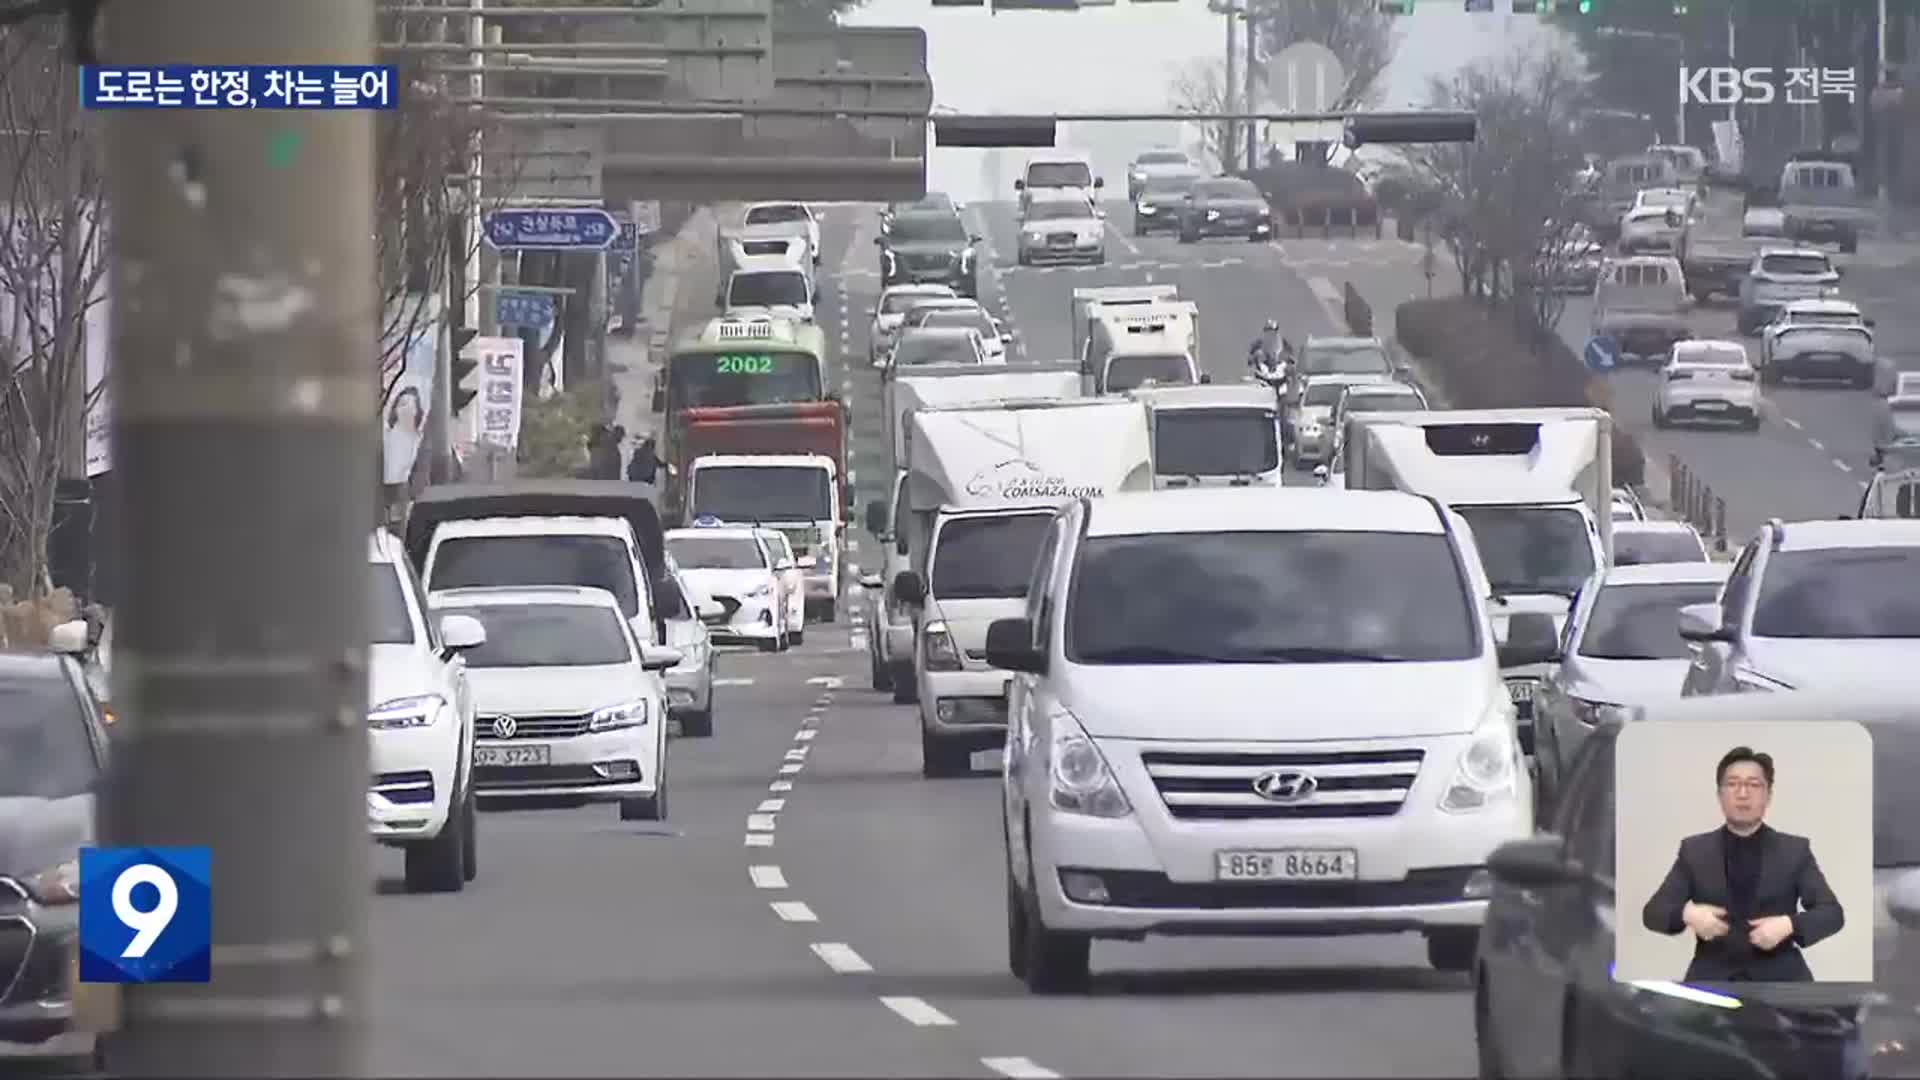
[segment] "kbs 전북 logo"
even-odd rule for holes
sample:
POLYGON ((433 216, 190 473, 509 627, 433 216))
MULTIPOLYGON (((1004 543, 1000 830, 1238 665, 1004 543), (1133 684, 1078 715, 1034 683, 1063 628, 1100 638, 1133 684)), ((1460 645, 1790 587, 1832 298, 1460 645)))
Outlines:
POLYGON ((205 847, 131 847, 123 848, 82 848, 79 860, 79 977, 85 983, 206 982, 210 981, 211 915, 211 850, 205 847))

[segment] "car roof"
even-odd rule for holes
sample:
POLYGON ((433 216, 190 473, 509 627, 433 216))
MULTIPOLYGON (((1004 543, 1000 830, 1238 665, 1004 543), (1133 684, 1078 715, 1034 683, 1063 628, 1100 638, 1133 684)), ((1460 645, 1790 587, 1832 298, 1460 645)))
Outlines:
POLYGON ((1790 245, 1771 245, 1760 248, 1759 254, 1762 258, 1779 255, 1808 256, 1820 256, 1825 257, 1829 254, 1822 249, 1806 245, 1794 244, 1790 245))
POLYGON ((1615 522, 1613 532, 1616 537, 1624 533, 1653 534, 1690 534, 1698 537, 1698 531, 1685 521, 1654 519, 1649 518, 1627 522, 1615 522))
POLYGON ((482 586, 436 590, 429 594, 430 605, 436 607, 455 605, 468 606, 515 606, 536 604, 605 607, 619 609, 618 600, 608 590, 581 586, 482 586))
POLYGON ((15 651, 0 651, 0 682, 45 679, 64 679, 62 656, 53 652, 15 651))
MULTIPOLYGON (((1610 567, 1602 577, 1602 587, 1656 584, 1708 584, 1724 582, 1730 576, 1731 564, 1705 561, 1684 561, 1680 562, 1658 562, 1610 567)), ((1628 523, 1615 523, 1616 536, 1623 525, 1628 523)))
POLYGON ((935 326, 936 327, 916 326, 902 336, 901 341, 924 338, 932 339, 951 338, 978 337, 978 332, 975 328, 969 327, 935 326))
POLYGON ((1787 523, 1781 526, 1779 550, 1787 551, 1853 548, 1908 547, 1920 546, 1920 520, 1887 518, 1883 519, 1810 520, 1787 523))
POLYGON ((1785 305, 1785 311, 1789 314, 1817 314, 1856 315, 1860 314, 1860 309, 1856 303, 1847 300, 1827 298, 1794 300, 1785 305))
POLYGON ((1748 360, 1747 348, 1741 342, 1721 339, 1692 339, 1675 343, 1673 347, 1673 361, 1685 363, 1715 355, 1737 356, 1743 362, 1748 360))
POLYGON ((1371 491, 1310 487, 1272 489, 1247 487, 1175 489, 1119 493, 1089 501, 1088 536, 1119 536, 1163 533, 1341 531, 1440 534, 1444 526, 1434 503, 1422 497, 1395 491, 1371 491))
POLYGON ((752 526, 715 526, 713 527, 691 527, 666 531, 664 535, 667 541, 686 538, 714 536, 732 539, 755 539, 759 530, 752 526))

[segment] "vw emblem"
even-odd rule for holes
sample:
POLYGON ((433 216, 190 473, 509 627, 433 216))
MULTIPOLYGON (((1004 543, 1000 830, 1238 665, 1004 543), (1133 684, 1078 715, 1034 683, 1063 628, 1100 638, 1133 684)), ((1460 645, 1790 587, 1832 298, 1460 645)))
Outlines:
POLYGON ((1260 774, 1253 780, 1252 787, 1255 793, 1266 800, 1277 802, 1293 802, 1309 797, 1317 789, 1317 780, 1312 776, 1304 773, 1289 771, 1271 771, 1260 774))
POLYGON ((495 737, 501 739, 512 739, 517 729, 517 723, 514 717, 508 716, 499 716, 494 719, 492 725, 492 732, 495 737))
POLYGON ((1487 449, 1491 444, 1491 436, 1483 432, 1481 433, 1476 433, 1472 436, 1470 441, 1473 448, 1478 449, 1487 449))

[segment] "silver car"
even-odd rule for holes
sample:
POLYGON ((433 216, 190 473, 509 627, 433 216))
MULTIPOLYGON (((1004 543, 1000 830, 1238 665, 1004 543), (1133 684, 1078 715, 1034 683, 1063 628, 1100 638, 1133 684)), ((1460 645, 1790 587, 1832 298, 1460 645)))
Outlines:
POLYGON ((1631 521, 1616 521, 1612 527, 1613 564, 1616 568, 1646 564, 1704 562, 1710 558, 1707 548, 1699 532, 1685 521, 1640 519, 1631 521))
POLYGON ((667 645, 681 653, 682 661, 664 673, 668 696, 669 715, 678 722, 680 734, 687 737, 707 737, 712 735, 714 656, 707 623, 725 618, 724 607, 698 590, 681 572, 671 553, 665 556, 670 588, 659 600, 667 628, 667 645))
POLYGON ((1542 805, 1549 807, 1559 791, 1567 769, 1588 733, 1605 722, 1626 719, 1634 707, 1679 697, 1688 665, 1688 648, 1678 631, 1680 609, 1688 605, 1713 602, 1730 572, 1725 564, 1696 561, 1614 567, 1600 572, 1582 588, 1566 623, 1559 660, 1534 691, 1535 751, 1542 805))

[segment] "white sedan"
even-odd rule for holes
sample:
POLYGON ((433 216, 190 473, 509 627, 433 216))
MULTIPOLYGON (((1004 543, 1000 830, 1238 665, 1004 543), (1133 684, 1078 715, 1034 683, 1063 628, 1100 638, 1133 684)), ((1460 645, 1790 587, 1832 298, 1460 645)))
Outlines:
POLYGON ((869 335, 869 359, 872 367, 883 367, 887 357, 900 332, 905 317, 916 306, 929 300, 958 299, 957 293, 949 286, 937 284, 911 284, 891 285, 881 293, 873 312, 869 335))
POLYGON ((757 534, 767 550, 780 587, 780 597, 784 607, 788 646, 804 643, 805 611, 805 571, 812 568, 811 558, 804 567, 801 559, 797 558, 786 535, 778 530, 770 528, 759 528, 757 534))
POLYGON ((1756 374, 1743 344, 1733 340, 1691 340, 1675 343, 1663 369, 1651 408, 1653 425, 1663 428, 1679 423, 1734 422, 1747 431, 1759 430, 1762 420, 1762 401, 1756 374))
POLYGON ((977 300, 956 297, 952 299, 937 299, 920 302, 909 311, 901 327, 901 334, 924 328, 956 327, 974 329, 980 334, 989 364, 1002 365, 1007 363, 1010 335, 1004 324, 987 312, 977 300))
POLYGON ((751 526, 705 526, 668 531, 665 536, 666 546, 688 581, 723 609, 719 619, 709 624, 711 639, 717 643, 749 643, 766 652, 785 650, 789 641, 789 604, 769 550, 751 526))

